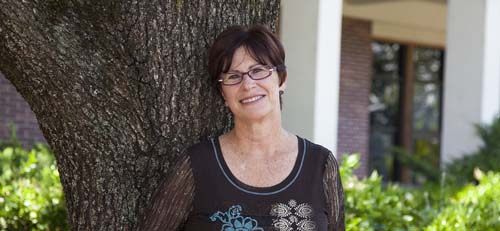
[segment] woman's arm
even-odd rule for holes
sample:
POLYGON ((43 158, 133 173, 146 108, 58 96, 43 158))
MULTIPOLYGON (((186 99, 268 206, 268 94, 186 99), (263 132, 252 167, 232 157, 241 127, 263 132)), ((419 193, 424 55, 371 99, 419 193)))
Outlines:
POLYGON ((323 178, 323 181, 327 203, 328 215, 328 231, 345 231, 344 214, 344 194, 343 190, 340 176, 339 171, 339 166, 332 153, 331 152, 328 156, 325 166, 325 170, 323 178))
POLYGON ((183 155, 175 165, 172 170, 168 178, 160 185, 153 198, 152 203, 147 211, 145 216, 139 227, 139 230, 148 231, 153 231, 166 230, 171 231, 180 229, 187 218, 192 206, 194 191, 194 180, 190 164, 190 160, 188 155, 183 155))

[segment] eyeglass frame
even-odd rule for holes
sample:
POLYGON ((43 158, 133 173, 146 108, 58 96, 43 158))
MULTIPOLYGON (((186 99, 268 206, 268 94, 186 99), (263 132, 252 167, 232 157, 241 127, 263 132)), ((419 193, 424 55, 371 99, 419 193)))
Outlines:
MULTIPOLYGON (((286 70, 286 66, 284 64, 280 64, 275 66, 269 67, 269 65, 263 65, 264 67, 268 67, 269 74, 266 76, 262 78, 256 79, 251 76, 250 72, 254 70, 256 68, 251 68, 249 71, 245 72, 233 73, 241 75, 241 78, 239 82, 231 84, 225 84, 222 77, 218 79, 218 82, 225 86, 231 86, 241 84, 239 83, 243 82, 244 76, 246 75, 253 80, 260 80, 265 79, 272 75, 272 72, 275 71, 282 71, 286 70)), ((230 74, 228 73, 223 73, 220 75, 225 74, 230 74)))

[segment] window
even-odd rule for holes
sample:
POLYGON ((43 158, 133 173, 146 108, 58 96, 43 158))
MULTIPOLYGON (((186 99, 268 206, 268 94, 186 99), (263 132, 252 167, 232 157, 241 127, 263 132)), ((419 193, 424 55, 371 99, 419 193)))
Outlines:
POLYGON ((376 170, 383 176, 385 180, 400 181, 407 183, 418 181, 418 176, 398 161, 393 147, 400 147, 434 167, 439 168, 440 133, 443 63, 443 50, 434 48, 419 47, 412 45, 405 45, 396 43, 378 42, 372 42, 373 58, 373 73, 370 99, 370 170, 376 170))

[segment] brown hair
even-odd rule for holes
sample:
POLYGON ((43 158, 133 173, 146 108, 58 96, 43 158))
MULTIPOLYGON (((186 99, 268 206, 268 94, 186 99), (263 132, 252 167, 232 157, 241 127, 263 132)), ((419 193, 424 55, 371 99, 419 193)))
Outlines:
MULTIPOLYGON (((211 77, 212 81, 219 91, 221 91, 221 87, 219 82, 220 74, 227 72, 231 66, 234 53, 240 47, 245 47, 248 52, 255 60, 261 64, 267 64, 275 66, 284 65, 285 59, 285 52, 282 44, 273 32, 268 27, 261 25, 255 25, 250 27, 240 26, 232 26, 223 31, 216 39, 209 51, 208 70, 211 77)), ((278 69, 279 82, 280 87, 287 77, 286 68, 278 69)), ((280 95, 280 105, 281 103, 281 93, 280 95)))

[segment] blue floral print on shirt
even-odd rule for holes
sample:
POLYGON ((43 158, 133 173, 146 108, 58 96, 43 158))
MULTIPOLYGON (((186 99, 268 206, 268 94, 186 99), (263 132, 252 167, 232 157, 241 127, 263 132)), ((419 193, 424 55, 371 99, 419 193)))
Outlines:
POLYGON ((250 217, 245 217, 241 216, 242 207, 239 205, 232 205, 227 212, 222 212, 218 211, 211 216, 210 219, 213 223, 219 220, 223 223, 221 231, 264 231, 262 227, 258 227, 258 221, 250 217))

